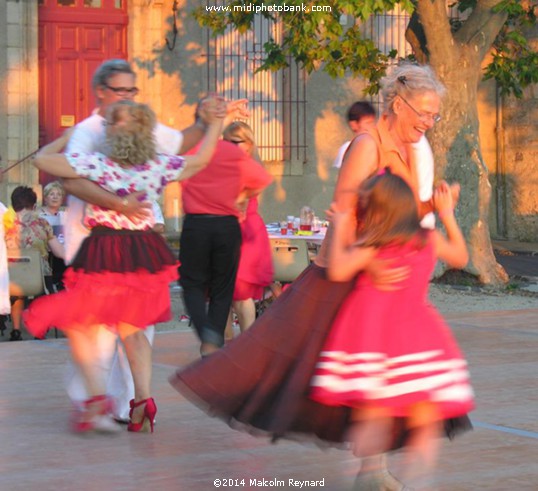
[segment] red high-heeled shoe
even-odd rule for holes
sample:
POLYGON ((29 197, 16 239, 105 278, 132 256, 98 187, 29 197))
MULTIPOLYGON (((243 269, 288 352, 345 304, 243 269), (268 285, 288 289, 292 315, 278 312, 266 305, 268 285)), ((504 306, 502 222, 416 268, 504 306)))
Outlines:
POLYGON ((157 412, 157 407, 153 398, 148 398, 135 403, 133 398, 130 402, 130 408, 129 416, 131 421, 129 423, 127 429, 132 432, 149 432, 153 433, 154 429, 154 422, 155 416, 157 412), (137 423, 132 422, 132 418, 133 414, 135 408, 140 406, 145 404, 144 410, 143 417, 141 422, 137 423))
POLYGON ((72 422, 73 431, 77 433, 85 433, 92 432, 112 434, 117 433, 122 431, 121 427, 115 422, 111 416, 113 408, 113 402, 107 395, 100 395, 91 398, 84 402, 84 410, 78 411, 72 422))

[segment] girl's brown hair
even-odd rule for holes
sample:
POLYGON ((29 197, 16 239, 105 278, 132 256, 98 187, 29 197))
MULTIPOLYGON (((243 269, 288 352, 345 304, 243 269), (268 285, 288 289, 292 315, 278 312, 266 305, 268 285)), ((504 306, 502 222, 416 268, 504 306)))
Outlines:
POLYGON ((155 158, 156 152, 153 132, 156 122, 155 114, 149 106, 131 101, 124 100, 113 104, 107 112, 107 155, 113 160, 123 165, 139 165, 155 158))
POLYGON ((360 228, 358 243, 363 246, 381 247, 390 243, 405 243, 415 237, 421 230, 418 209, 414 194, 408 184, 401 177, 391 174, 387 168, 383 174, 377 175, 365 181, 361 187, 359 194, 359 201, 357 209, 357 215, 360 228))

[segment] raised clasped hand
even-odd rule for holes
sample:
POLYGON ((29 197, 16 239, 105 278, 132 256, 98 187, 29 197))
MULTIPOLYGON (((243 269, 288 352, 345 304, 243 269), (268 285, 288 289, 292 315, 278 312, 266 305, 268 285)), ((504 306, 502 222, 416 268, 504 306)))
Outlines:
POLYGON ((236 119, 247 119, 250 117, 250 113, 248 109, 248 99, 238 99, 236 100, 232 100, 227 103, 226 108, 226 115, 231 118, 236 119))
POLYGON ((438 213, 446 212, 448 210, 453 210, 455 205, 454 196, 455 192, 459 197, 459 184, 450 185, 445 181, 443 181, 435 188, 433 196, 434 209, 438 213))
POLYGON ((210 94, 201 101, 198 108, 197 115, 204 125, 208 125, 223 119, 226 115, 226 102, 223 98, 214 94, 210 94))

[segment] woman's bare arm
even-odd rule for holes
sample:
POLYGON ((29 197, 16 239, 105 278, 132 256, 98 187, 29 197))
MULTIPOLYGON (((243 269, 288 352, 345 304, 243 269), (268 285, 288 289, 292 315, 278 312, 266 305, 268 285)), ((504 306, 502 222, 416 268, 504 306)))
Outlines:
POLYGON ((208 126, 207 130, 197 153, 193 155, 184 156, 185 161, 185 165, 180 175, 178 180, 188 179, 206 167, 209 163, 212 157, 222 131, 222 117, 211 122, 208 126))
POLYGON ((357 204, 358 191, 362 182, 375 173, 379 165, 379 157, 376 143, 372 137, 366 133, 355 138, 352 142, 343 162, 336 185, 334 194, 333 201, 340 210, 354 210, 357 204))
POLYGON ((330 215, 332 225, 334 229, 333 241, 329 250, 328 273, 328 278, 333 281, 348 281, 365 268, 374 257, 376 252, 373 247, 359 247, 348 244, 348 228, 356 226, 350 211, 342 212, 337 211, 336 205, 334 203, 331 208, 332 212, 330 215))
POLYGON ((56 257, 63 259, 65 259, 65 252, 64 245, 61 243, 59 241, 56 237, 53 237, 52 239, 48 241, 48 244, 49 248, 56 257))

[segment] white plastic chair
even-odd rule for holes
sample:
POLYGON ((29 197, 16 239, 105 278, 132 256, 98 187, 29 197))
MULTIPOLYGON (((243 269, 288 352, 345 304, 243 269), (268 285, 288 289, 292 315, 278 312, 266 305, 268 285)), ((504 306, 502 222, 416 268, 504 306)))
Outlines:
POLYGON ((8 268, 10 283, 10 296, 33 297, 41 295, 45 293, 42 260, 40 252, 36 249, 29 248, 27 249, 7 249, 7 254, 8 268))
POLYGON ((309 266, 310 262, 307 244, 305 240, 278 238, 270 239, 274 271, 274 280, 283 283, 288 283, 293 281, 309 266))

